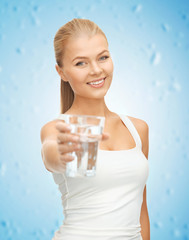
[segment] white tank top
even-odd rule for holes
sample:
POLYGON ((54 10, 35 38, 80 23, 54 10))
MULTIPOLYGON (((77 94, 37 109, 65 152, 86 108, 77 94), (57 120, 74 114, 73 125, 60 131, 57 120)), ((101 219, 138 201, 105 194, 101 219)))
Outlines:
POLYGON ((55 233, 53 240, 127 240, 141 240, 140 212, 143 199, 143 191, 148 177, 149 171, 148 161, 142 151, 142 143, 139 135, 131 120, 126 115, 118 114, 128 129, 135 140, 136 145, 133 149, 111 151, 98 149, 97 163, 96 168, 96 177, 80 178, 69 178, 64 174, 52 173, 55 183, 57 184, 62 195, 62 199, 64 218, 63 225, 55 233))

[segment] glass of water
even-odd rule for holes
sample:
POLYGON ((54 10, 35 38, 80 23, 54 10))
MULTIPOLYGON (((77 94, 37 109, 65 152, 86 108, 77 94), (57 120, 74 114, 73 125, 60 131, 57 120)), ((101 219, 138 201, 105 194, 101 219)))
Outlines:
MULTIPOLYGON (((58 118, 64 121, 71 126, 71 131, 74 135, 78 135, 80 139, 79 142, 81 145, 81 150, 74 152, 70 153, 74 158, 74 160, 66 164, 66 176, 71 177, 91 177, 96 175, 96 165, 98 149, 99 141, 101 140, 103 131, 105 118, 104 117, 88 115, 76 115, 64 114, 60 114, 58 118)), ((72 145, 72 142, 68 143, 72 145)))

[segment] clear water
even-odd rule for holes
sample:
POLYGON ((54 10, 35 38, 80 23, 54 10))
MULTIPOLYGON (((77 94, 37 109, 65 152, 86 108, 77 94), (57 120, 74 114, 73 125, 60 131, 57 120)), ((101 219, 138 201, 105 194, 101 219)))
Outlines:
POLYGON ((76 158, 71 162, 67 163, 66 174, 69 177, 83 177, 87 176, 88 177, 95 176, 96 172, 96 168, 97 154, 98 148, 99 138, 92 138, 83 137, 83 140, 81 137, 81 144, 82 148, 80 151, 74 152, 73 151, 73 156, 76 158))

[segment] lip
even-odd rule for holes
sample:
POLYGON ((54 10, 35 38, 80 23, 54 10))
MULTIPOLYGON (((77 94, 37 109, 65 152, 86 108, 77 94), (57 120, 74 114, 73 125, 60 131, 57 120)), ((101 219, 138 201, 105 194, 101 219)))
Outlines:
POLYGON ((98 80, 92 81, 90 83, 102 80, 104 80, 102 83, 94 85, 88 84, 90 86, 94 88, 100 88, 104 85, 106 78, 107 77, 99 79, 98 80))
POLYGON ((102 80, 106 78, 106 77, 98 79, 88 82, 87 83, 87 84, 90 83, 102 80))

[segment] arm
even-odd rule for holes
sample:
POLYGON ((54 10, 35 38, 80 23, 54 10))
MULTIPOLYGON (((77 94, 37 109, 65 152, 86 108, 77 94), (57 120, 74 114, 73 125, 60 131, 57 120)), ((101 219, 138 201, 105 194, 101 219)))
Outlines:
MULTIPOLYGON (((50 122, 49 122, 42 127, 41 130, 40 134, 41 140, 42 145, 41 152, 42 159, 47 170, 51 172, 58 172, 56 173, 64 172, 66 168, 66 163, 72 161, 73 161, 73 157, 69 154, 67 153, 71 152, 76 151, 80 149, 77 145, 77 144, 79 140, 77 140, 73 138, 73 134, 70 134, 70 129, 67 128, 67 123, 66 125, 62 123, 62 120, 55 120, 50 122), (72 142, 73 144, 72 145, 68 145, 67 142, 72 142)), ((103 141, 108 139, 109 135, 105 133, 103 133, 102 138, 103 141)))
MULTIPOLYGON (((145 186, 143 194, 143 201, 141 209, 140 221, 141 225, 141 231, 142 239, 145 240, 150 240, 150 223, 148 213, 147 203, 146 198, 146 186, 145 186)), ((142 121, 140 125, 140 128, 139 133, 141 137, 142 143, 142 150, 147 159, 148 159, 149 145, 149 133, 148 124, 147 126, 146 122, 142 121)))
POLYGON ((55 125, 57 121, 56 120, 54 121, 48 122, 48 123, 44 125, 41 129, 40 136, 42 145, 41 150, 41 154, 43 162, 47 170, 51 172, 57 172, 57 167, 59 162, 59 158, 57 142, 57 138, 58 132, 55 126, 55 125))

